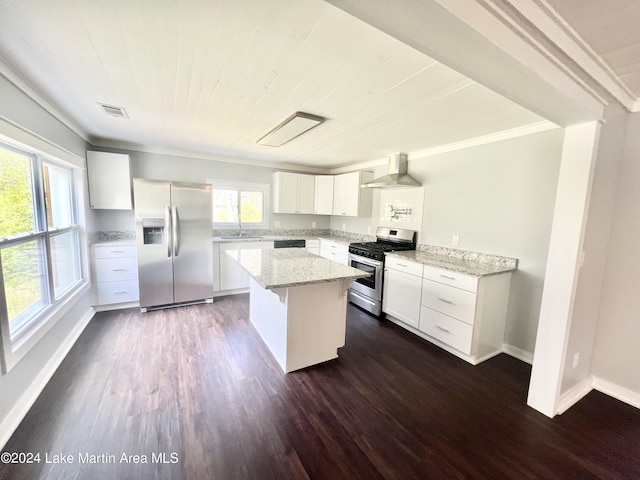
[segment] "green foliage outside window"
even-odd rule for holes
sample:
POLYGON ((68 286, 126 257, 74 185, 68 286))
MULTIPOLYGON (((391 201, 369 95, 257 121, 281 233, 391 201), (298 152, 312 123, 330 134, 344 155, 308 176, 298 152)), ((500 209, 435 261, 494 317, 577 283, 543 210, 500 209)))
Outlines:
MULTIPOLYGON (((30 158, 21 154, 0 148, 0 237, 10 237, 23 233, 34 231, 34 215, 30 158)), ((35 242, 28 242, 0 250, 4 282, 4 286, 9 319, 16 315, 41 299, 40 275, 41 271, 41 256, 35 242)))

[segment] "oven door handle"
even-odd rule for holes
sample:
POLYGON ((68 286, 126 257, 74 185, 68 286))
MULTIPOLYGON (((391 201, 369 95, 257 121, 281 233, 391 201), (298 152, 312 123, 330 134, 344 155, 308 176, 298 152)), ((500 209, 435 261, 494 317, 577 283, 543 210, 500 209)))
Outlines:
POLYGON ((348 258, 350 259, 348 260, 355 260, 355 261, 374 268, 380 268, 383 266, 383 262, 382 262, 375 260, 368 259, 364 257, 358 256, 360 255, 349 254, 348 258))

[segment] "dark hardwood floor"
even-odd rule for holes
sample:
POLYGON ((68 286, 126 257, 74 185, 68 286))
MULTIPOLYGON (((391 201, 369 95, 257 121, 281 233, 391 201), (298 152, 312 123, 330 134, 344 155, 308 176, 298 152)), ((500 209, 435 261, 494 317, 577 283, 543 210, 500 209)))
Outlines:
POLYGON ((563 415, 551 420, 525 405, 530 367, 504 354, 474 367, 390 323, 377 321, 350 306, 346 346, 339 351, 339 359, 285 376, 248 321, 248 295, 222 298, 211 304, 139 314, 138 309, 96 314, 3 451, 41 453, 41 464, 0 464, 1 479, 333 479, 640 479, 640 411, 594 391, 563 415), (50 461, 70 456, 73 463, 45 463, 45 453, 50 461), (149 463, 123 462, 123 454, 149 463), (166 463, 157 462, 162 453, 166 463))

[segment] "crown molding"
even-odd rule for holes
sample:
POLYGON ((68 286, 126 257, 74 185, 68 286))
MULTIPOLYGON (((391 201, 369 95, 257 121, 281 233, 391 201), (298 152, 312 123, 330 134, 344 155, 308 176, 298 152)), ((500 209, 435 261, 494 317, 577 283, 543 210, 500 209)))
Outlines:
MULTIPOLYGON (((559 126, 549 121, 543 121, 537 123, 482 136, 472 138, 462 141, 421 150, 408 153, 408 160, 411 161, 446 153, 484 145, 503 141, 515 138, 543 132, 560 128, 559 126)), ((387 164, 387 158, 373 160, 336 168, 330 170, 330 174, 338 174, 375 167, 387 164)))
POLYGON ((0 57, 0 74, 39 106, 86 142, 89 142, 89 135, 87 131, 66 115, 56 106, 42 93, 20 75, 16 73, 19 69, 17 65, 10 65, 13 63, 5 57, 0 57))
POLYGON ((94 147, 99 147, 118 150, 124 150, 152 154, 164 155, 230 163, 269 168, 288 170, 311 173, 324 174, 330 173, 330 169, 283 162, 276 162, 257 159, 253 158, 237 157, 219 154, 167 147, 145 145, 92 137, 88 142, 94 147))
POLYGON ((501 11, 504 18, 509 17, 511 25, 537 45, 540 50, 546 51, 547 56, 558 57, 557 53, 545 43, 549 43, 565 55, 571 61, 562 63, 566 72, 606 103, 589 84, 594 82, 619 102, 631 112, 639 112, 640 98, 634 94, 609 66, 546 0, 516 0, 492 1, 488 0, 485 2, 494 12, 501 11), (519 13, 520 18, 508 13, 502 4, 506 3, 515 11, 519 13), (531 35, 526 27, 527 22, 534 26, 537 31, 538 35, 531 35), (571 63, 578 67, 578 72, 571 68, 571 63), (588 78, 583 79, 585 73, 588 78))

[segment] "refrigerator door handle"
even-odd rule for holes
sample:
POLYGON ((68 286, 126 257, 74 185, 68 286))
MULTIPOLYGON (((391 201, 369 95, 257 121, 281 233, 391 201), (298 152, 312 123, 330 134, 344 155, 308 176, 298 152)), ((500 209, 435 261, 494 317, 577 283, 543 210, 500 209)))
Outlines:
POLYGON ((166 230, 165 234, 167 249, 167 257, 171 257, 171 206, 166 204, 165 213, 165 226, 166 230))
POLYGON ((180 238, 179 226, 178 211, 176 206, 172 206, 172 228, 174 257, 177 257, 179 252, 179 236, 180 238))

